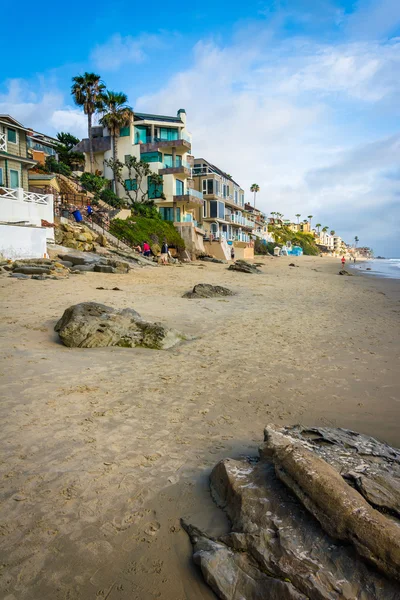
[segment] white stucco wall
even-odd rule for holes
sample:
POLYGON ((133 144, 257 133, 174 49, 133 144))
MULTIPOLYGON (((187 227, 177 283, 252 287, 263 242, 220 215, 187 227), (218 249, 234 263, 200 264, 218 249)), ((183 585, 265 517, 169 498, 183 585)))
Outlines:
POLYGON ((47 255, 46 234, 46 228, 30 227, 7 225, 0 224, 0 253, 5 257, 10 259, 27 258, 42 258, 47 255))
MULTIPOLYGON (((53 195, 42 195, 47 203, 40 203, 33 201, 28 201, 24 198, 34 197, 34 194, 27 193, 21 189, 17 189, 15 194, 16 198, 5 197, 5 194, 0 194, 0 222, 13 223, 24 221, 30 224, 35 225, 40 227, 42 219, 52 223, 54 222, 54 202, 53 195)), ((54 241, 54 232, 53 228, 46 228, 48 240, 54 241)))

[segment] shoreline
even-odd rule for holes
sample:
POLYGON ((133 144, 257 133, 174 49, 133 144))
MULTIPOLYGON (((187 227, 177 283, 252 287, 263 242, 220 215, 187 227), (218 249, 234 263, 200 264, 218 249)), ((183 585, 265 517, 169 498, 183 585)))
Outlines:
POLYGON ((399 346, 400 280, 339 275, 340 259, 313 257, 256 257, 255 262, 264 263, 262 276, 230 272, 225 265, 199 263, 133 271, 128 275, 85 274, 62 281, 22 281, 1 277, 2 299, 1 335, 3 339, 1 382, 4 461, 2 465, 5 499, 0 512, 7 525, 0 549, 6 567, 1 590, 22 600, 96 597, 100 592, 110 599, 208 600, 215 597, 192 564, 190 544, 178 521, 181 516, 217 535, 227 526, 224 515, 210 500, 207 475, 220 458, 255 454, 267 423, 316 425, 351 428, 399 447, 400 385, 396 358, 399 346), (144 318, 165 323, 197 338, 165 353, 139 349, 108 348, 89 350, 62 347, 52 329, 67 305, 91 299, 114 306, 135 308, 144 318), (201 281, 226 286, 238 293, 230 299, 184 300, 182 294, 201 281))

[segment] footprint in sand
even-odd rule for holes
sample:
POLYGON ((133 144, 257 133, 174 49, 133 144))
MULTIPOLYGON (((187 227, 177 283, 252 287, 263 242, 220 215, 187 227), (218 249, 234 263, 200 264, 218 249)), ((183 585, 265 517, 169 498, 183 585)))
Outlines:
POLYGON ((156 521, 154 521, 147 524, 144 529, 144 533, 147 535, 151 536, 155 536, 160 528, 160 523, 156 521))

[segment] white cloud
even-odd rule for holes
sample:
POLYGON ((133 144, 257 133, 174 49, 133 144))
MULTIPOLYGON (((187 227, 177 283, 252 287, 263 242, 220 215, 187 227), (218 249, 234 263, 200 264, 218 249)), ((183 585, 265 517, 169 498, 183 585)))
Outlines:
POLYGON ((144 33, 136 37, 128 36, 123 37, 119 34, 113 35, 106 43, 96 46, 92 52, 90 57, 97 69, 108 71, 117 71, 122 65, 131 64, 137 64, 142 62, 146 59, 148 51, 162 46, 162 37, 159 35, 153 35, 144 33))
POLYGON ((42 133, 53 135, 60 131, 67 131, 79 137, 83 137, 87 132, 87 119, 80 109, 66 106, 63 95, 57 91, 46 91, 46 85, 35 84, 31 86, 23 80, 14 79, 7 82, 7 92, 0 95, 0 113, 12 115, 25 126, 30 127, 42 133))
POLYGON ((176 74, 156 94, 140 96, 135 104, 137 110, 175 114, 180 106, 187 110, 189 128, 193 133, 193 153, 208 159, 230 173, 247 191, 254 180, 262 187, 257 204, 267 212, 278 210, 291 217, 297 212, 316 215, 319 221, 329 219, 329 225, 352 239, 362 228, 363 242, 371 244, 380 240, 385 227, 377 227, 378 222, 391 223, 396 199, 394 182, 385 180, 384 171, 390 165, 399 165, 399 154, 396 144, 370 132, 370 126, 377 128, 380 102, 394 109, 400 92, 400 83, 395 76, 394 66, 400 66, 400 45, 398 40, 386 45, 373 42, 322 46, 305 41, 283 42, 278 46, 261 46, 256 40, 224 48, 214 43, 199 43, 195 46, 193 63, 186 71, 176 74), (361 122, 353 126, 364 107, 377 123, 361 122), (379 208, 391 205, 392 217, 379 208), (374 215, 375 234, 367 214, 374 215), (378 138, 374 143, 368 144, 368 140, 378 138))

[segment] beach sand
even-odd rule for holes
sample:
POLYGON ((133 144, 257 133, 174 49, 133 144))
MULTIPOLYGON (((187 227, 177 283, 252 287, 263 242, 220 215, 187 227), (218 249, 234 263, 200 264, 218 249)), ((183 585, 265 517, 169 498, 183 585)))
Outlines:
POLYGON ((210 499, 207 477, 220 458, 256 454, 266 423, 349 427, 400 447, 400 384, 399 354, 400 281, 338 276, 340 262, 318 257, 295 258, 298 268, 288 267, 293 258, 261 258, 263 275, 251 275, 227 271, 226 265, 203 263, 134 270, 128 275, 84 274, 61 281, 37 281, 1 277, 1 491, 0 597, 9 600, 118 600, 207 600, 215 597, 192 564, 190 543, 178 522, 182 516, 218 535, 228 524, 210 499), (69 349, 61 345, 52 328, 67 306, 84 301, 96 301, 116 307, 134 307, 145 319, 157 320, 197 338, 167 352, 139 349, 69 349), (234 298, 183 300, 182 294, 200 282, 225 285, 238 293, 234 298))

